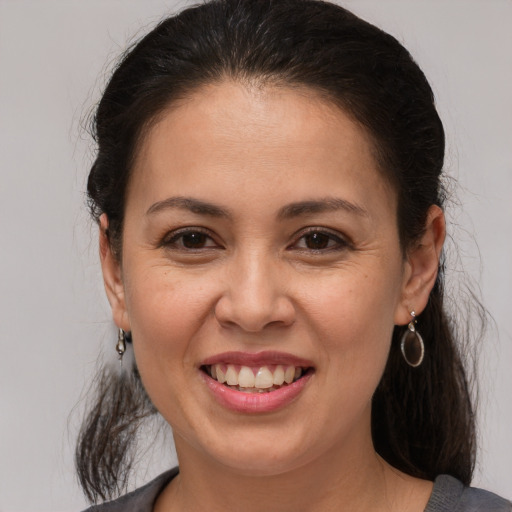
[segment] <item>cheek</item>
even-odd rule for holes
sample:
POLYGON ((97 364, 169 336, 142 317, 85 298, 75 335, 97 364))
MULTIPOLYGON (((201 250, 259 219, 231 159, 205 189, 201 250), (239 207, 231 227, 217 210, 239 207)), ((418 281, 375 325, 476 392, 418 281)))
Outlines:
POLYGON ((341 272, 338 277, 330 276, 326 282, 316 282, 315 293, 307 296, 304 309, 309 311, 308 319, 310 323, 310 327, 329 362, 329 368, 333 378, 347 380, 349 375, 353 383, 361 384, 369 378, 376 386, 387 360, 394 323, 394 312, 400 296, 400 273, 391 268, 386 272, 352 272, 350 276, 341 272))
POLYGON ((151 358, 161 362, 178 362, 176 356, 179 355, 182 362, 184 355, 193 349, 190 342, 212 312, 212 290, 202 284, 199 280, 183 278, 180 274, 160 267, 154 267, 144 271, 130 269, 131 280, 126 284, 127 308, 137 353, 145 360, 151 358))
POLYGON ((132 331, 134 355, 143 384, 154 405, 163 414, 167 421, 177 428, 184 428, 183 419, 177 411, 187 410, 188 385, 197 377, 194 364, 197 360, 198 342, 203 336, 205 325, 209 325, 213 290, 203 286, 198 279, 183 276, 164 267, 154 266, 150 268, 132 267, 127 274, 131 278, 125 283, 127 308, 132 331))
POLYGON ((308 287, 312 292, 303 295, 304 309, 309 312, 312 318, 317 318, 324 331, 334 333, 339 332, 346 332, 352 328, 356 331, 371 329, 377 331, 381 330, 383 325, 392 326, 395 310, 400 298, 400 284, 399 273, 391 269, 373 272, 341 271, 337 274, 327 276, 321 280, 317 280, 308 287))

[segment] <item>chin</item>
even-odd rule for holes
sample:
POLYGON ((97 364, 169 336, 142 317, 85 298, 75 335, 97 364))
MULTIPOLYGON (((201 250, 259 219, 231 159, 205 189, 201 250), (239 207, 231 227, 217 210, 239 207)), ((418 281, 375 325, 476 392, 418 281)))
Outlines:
POLYGON ((320 447, 316 446, 307 447, 308 443, 304 436, 298 431, 295 436, 291 435, 290 430, 280 427, 278 433, 269 426, 264 426, 259 432, 255 429, 226 432, 226 436, 222 439, 213 439, 203 440, 200 444, 200 451, 216 465, 220 465, 239 475, 251 477, 261 477, 274 476, 289 472, 309 463, 313 460, 320 447))
POLYGON ((249 451, 251 452, 235 453, 222 457, 220 456, 216 457, 217 461, 239 475, 250 477, 271 477, 290 472, 300 467, 306 463, 305 457, 296 453, 292 454, 288 454, 272 453, 268 450, 266 453, 249 451))

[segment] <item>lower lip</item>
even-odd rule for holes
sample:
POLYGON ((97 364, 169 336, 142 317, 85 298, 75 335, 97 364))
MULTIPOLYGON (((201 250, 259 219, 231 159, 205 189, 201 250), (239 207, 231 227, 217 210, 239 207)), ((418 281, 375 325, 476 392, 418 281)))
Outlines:
POLYGON ((217 400, 222 406, 235 411, 243 413, 262 413, 274 411, 284 407, 290 403, 301 393, 308 382, 312 374, 308 373, 293 383, 282 387, 276 390, 269 392, 246 393, 232 389, 224 385, 213 379, 203 372, 201 372, 206 384, 217 400))

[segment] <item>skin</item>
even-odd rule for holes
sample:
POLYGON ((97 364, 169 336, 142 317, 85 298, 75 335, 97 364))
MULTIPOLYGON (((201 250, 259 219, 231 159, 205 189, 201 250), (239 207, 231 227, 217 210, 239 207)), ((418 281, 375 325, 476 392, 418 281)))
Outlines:
POLYGON ((154 510, 352 510, 424 510, 433 484, 403 475, 379 458, 373 448, 370 429, 371 399, 387 360, 393 326, 408 324, 412 309, 420 316, 435 280, 445 231, 442 210, 431 206, 423 238, 404 254, 398 238, 395 193, 376 166, 369 137, 349 116, 308 90, 252 86, 226 82, 202 88, 161 115, 143 141, 128 188, 121 262, 112 254, 105 232, 109 219, 101 217, 100 249, 106 290, 117 326, 132 332, 136 360, 146 391, 173 430, 181 471, 160 496, 154 510), (252 415, 228 410, 215 401, 203 381, 199 367, 206 358, 227 351, 257 352, 276 349, 312 361, 315 372, 297 399, 275 412, 252 415), (165 203, 166 199, 184 197, 214 205, 228 215, 191 211, 184 202, 165 203), (197 249, 186 248, 179 234, 184 227, 205 233, 197 249), (291 209, 288 205, 312 200, 325 206, 318 211, 291 209), (311 229, 320 234, 322 249, 312 249, 311 229), (324 208, 336 199, 338 208, 324 208))

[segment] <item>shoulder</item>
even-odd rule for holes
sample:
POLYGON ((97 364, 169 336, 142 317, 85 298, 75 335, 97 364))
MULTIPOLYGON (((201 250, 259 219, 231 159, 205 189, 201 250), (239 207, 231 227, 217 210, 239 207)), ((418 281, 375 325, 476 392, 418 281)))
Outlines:
POLYGON ((458 480, 448 475, 441 475, 436 478, 432 494, 424 512, 512 512, 512 504, 511 502, 492 493, 481 489, 471 487, 467 487, 458 480))
POLYGON ((157 497, 163 489, 178 473, 178 468, 176 467, 162 474, 147 484, 115 500, 98 505, 94 505, 83 512, 151 512, 155 501, 157 497))

